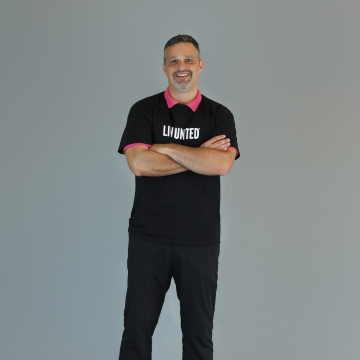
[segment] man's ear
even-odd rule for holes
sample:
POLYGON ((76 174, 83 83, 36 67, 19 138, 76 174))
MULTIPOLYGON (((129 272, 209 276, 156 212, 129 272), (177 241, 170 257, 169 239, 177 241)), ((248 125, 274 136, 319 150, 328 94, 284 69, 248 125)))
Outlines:
POLYGON ((165 63, 163 63, 163 70, 166 76, 167 76, 167 73, 165 63))
POLYGON ((204 64, 203 60, 200 60, 199 65, 199 73, 201 73, 203 69, 204 65, 204 64))

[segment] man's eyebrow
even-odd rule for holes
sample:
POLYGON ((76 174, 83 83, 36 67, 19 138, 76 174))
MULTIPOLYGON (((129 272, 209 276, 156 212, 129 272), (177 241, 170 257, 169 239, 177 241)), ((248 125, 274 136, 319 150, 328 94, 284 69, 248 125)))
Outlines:
MULTIPOLYGON (((194 57, 190 55, 185 55, 184 58, 189 58, 193 59, 194 57)), ((179 57, 177 56, 173 56, 169 58, 169 60, 173 59, 177 59, 179 57)))

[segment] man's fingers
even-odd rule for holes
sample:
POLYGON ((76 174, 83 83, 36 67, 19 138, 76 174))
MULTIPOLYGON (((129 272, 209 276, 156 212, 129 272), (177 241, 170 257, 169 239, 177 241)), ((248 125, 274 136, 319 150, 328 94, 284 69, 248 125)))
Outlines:
POLYGON ((214 138, 210 139, 204 143, 199 147, 202 147, 215 148, 222 144, 226 144, 225 143, 230 141, 230 139, 224 139, 224 136, 226 135, 219 135, 221 136, 212 137, 214 138))
POLYGON ((208 146, 215 143, 216 142, 225 138, 225 135, 218 135, 220 136, 216 136, 210 139, 203 144, 204 145, 208 146))
POLYGON ((227 136, 225 135, 219 135, 217 136, 216 136, 208 140, 209 143, 213 143, 217 141, 225 138, 227 136))
POLYGON ((211 146, 213 148, 218 149, 230 146, 230 140, 228 139, 224 140, 222 140, 218 141, 211 146))
POLYGON ((228 138, 225 139, 225 135, 219 135, 210 139, 201 145, 200 147, 209 148, 220 150, 227 150, 227 146, 228 148, 230 145, 230 139, 228 138))

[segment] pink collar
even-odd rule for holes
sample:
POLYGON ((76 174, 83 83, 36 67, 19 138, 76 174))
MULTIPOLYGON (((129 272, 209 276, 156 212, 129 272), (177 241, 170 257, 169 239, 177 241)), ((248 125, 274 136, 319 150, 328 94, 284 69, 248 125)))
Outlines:
MULTIPOLYGON (((199 88, 198 91, 196 98, 191 102, 185 105, 189 106, 194 112, 195 112, 198 107, 199 103, 200 104, 202 97, 199 88)), ((169 87, 168 86, 164 94, 168 107, 170 108, 176 104, 178 103, 178 102, 174 100, 171 96, 169 91, 169 87)))

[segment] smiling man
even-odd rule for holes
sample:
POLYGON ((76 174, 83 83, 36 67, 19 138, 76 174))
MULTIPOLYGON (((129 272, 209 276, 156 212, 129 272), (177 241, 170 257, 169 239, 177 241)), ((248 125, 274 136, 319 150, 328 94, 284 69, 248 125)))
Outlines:
POLYGON ((199 76, 204 67, 198 43, 189 35, 177 35, 165 44, 163 69, 169 84, 166 90, 136 102, 131 108, 118 150, 119 154, 125 154, 129 168, 135 175, 135 195, 128 230, 129 236, 127 265, 128 277, 124 316, 124 329, 121 342, 119 360, 150 360, 152 351, 152 337, 159 318, 166 294, 173 278, 180 303, 183 350, 183 360, 213 360, 212 336, 218 273, 218 263, 220 251, 220 177, 228 174, 239 155, 234 117, 229 109, 201 94, 198 85, 199 76))

